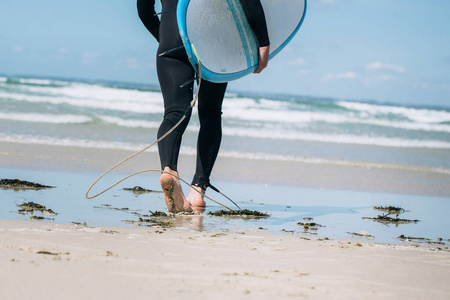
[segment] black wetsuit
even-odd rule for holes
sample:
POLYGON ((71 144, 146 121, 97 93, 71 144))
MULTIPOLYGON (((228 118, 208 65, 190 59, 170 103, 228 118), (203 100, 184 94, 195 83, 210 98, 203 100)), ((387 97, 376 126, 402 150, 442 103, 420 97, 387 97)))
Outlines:
MULTIPOLYGON (((157 73, 164 101, 164 118, 158 130, 158 138, 163 135, 181 119, 193 98, 193 82, 181 88, 182 84, 194 78, 195 72, 189 61, 180 37, 176 17, 176 11, 178 0, 161 0, 162 6, 161 21, 155 14, 155 0, 137 0, 138 14, 145 26, 159 43, 157 62, 157 73), (160 54, 172 49, 176 50, 162 56, 160 54)), ((197 154, 196 171, 192 183, 205 189, 209 186, 209 178, 219 151, 222 135, 221 120, 223 99, 226 91, 227 83, 213 83, 202 79, 198 102, 198 111, 200 126, 197 144, 197 154)), ((162 170, 167 166, 176 171, 182 136, 188 124, 190 117, 190 113, 185 120, 170 134, 158 144, 162 170)), ((241 0, 250 24, 254 30, 261 47, 269 44, 264 14, 259 0, 241 0)))

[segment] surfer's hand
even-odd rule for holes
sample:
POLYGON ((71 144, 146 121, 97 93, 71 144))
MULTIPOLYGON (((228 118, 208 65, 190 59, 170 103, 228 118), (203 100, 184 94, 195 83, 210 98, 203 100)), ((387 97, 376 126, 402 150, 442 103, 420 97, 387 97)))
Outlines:
POLYGON ((258 67, 253 73, 257 74, 261 72, 263 69, 267 67, 269 59, 269 52, 270 46, 259 47, 259 60, 258 67))

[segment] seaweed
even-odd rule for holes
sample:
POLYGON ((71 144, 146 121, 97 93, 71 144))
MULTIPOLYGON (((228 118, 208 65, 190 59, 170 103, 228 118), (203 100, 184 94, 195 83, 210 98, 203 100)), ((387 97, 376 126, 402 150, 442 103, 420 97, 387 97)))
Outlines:
POLYGON ((162 193, 162 191, 158 191, 154 190, 146 189, 139 186, 136 186, 132 188, 125 188, 122 190, 127 191, 131 191, 131 192, 136 194, 153 193, 162 193))
POLYGON ((418 237, 413 237, 401 235, 397 238, 401 240, 416 241, 423 241, 427 242, 432 241, 428 238, 418 237))
POLYGON ((139 216, 139 217, 137 222, 139 226, 144 226, 153 227, 157 226, 163 228, 169 228, 174 226, 173 220, 172 216, 160 211, 154 211, 156 212, 149 211, 151 215, 147 215, 139 216))
POLYGON ((389 214, 396 214, 398 217, 398 215, 403 213, 407 211, 406 210, 400 207, 388 206, 374 206, 373 209, 381 211, 386 212, 389 214))
POLYGON ((55 216, 58 214, 57 213, 50 209, 48 209, 44 206, 37 203, 31 202, 25 202, 22 204, 16 206, 22 208, 17 212, 20 214, 25 214, 29 213, 34 214, 35 210, 36 211, 43 213, 47 215, 55 216))
POLYGON ((224 233, 219 233, 211 235, 211 237, 216 237, 225 236, 228 234, 224 233))
POLYGON ((41 216, 30 216, 30 219, 33 220, 54 220, 54 218, 48 218, 41 216))
POLYGON ((112 210, 123 211, 127 211, 130 209, 128 208, 117 208, 113 207, 109 204, 101 204, 101 206, 94 206, 94 208, 110 209, 112 210))
POLYGON ((0 179, 0 188, 5 189, 13 189, 17 191, 20 190, 37 190, 51 188, 55 188, 52 186, 48 186, 37 183, 27 181, 23 181, 18 179, 0 179))
POLYGON ((358 233, 354 232, 348 232, 348 234, 349 234, 353 237, 363 237, 369 239, 374 239, 375 237, 371 235, 370 235, 366 232, 362 232, 358 233))
POLYGON ((67 252, 53 252, 45 250, 39 250, 41 251, 37 251, 36 254, 49 255, 57 256, 60 255, 68 255, 71 253, 67 252))
POLYGON ((254 218, 266 218, 270 216, 269 214, 260 212, 255 210, 256 211, 251 211, 247 209, 242 209, 244 210, 221 210, 213 212, 208 212, 208 215, 212 216, 216 216, 220 217, 224 216, 231 217, 254 218))
POLYGON ((133 224, 137 223, 137 221, 131 220, 122 220, 123 223, 128 224, 133 224))
POLYGON ((445 245, 445 243, 442 238, 437 238, 437 241, 432 241, 431 239, 422 237, 414 237, 401 235, 397 237, 397 238, 403 241, 414 242, 423 242, 429 244, 436 245, 445 245))
MULTIPOLYGON (((304 231, 312 230, 314 231, 318 230, 319 227, 323 227, 323 226, 317 223, 313 222, 306 223, 300 222, 298 222, 297 225, 302 226, 303 226, 304 231)), ((311 220, 313 219, 311 218, 306 218, 311 220)))
POLYGON ((170 220, 162 218, 154 218, 144 219, 140 217, 139 218, 138 222, 140 226, 146 226, 153 227, 157 226, 163 228, 170 228, 174 226, 173 222, 170 220))
POLYGON ((391 224, 395 224, 397 226, 400 224, 404 224, 417 223, 421 221, 417 220, 401 219, 397 217, 395 218, 389 217, 389 214, 385 215, 384 214, 382 215, 378 215, 378 216, 374 218, 368 217, 363 217, 364 220, 370 220, 387 225, 391 224))
POLYGON ((375 222, 381 223, 385 225, 395 224, 397 226, 400 224, 408 224, 421 222, 419 220, 415 220, 403 219, 399 218, 399 215, 405 212, 406 212, 406 210, 400 207, 390 206, 374 206, 373 209, 376 210, 386 212, 386 214, 379 215, 376 217, 363 217, 363 219, 367 220, 371 220, 375 222), (389 216, 392 214, 393 216, 395 213, 395 218, 389 216))
POLYGON ((153 212, 149 210, 149 213, 150 211, 152 217, 168 217, 167 213, 159 211, 157 211, 153 212))

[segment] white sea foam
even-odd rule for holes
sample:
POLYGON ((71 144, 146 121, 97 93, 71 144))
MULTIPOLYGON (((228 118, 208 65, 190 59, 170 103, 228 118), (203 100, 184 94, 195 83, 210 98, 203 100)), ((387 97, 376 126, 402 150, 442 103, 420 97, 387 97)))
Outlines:
POLYGON ((72 114, 64 115, 49 114, 27 113, 0 113, 0 119, 7 120, 27 122, 51 123, 54 124, 78 124, 87 123, 93 120, 90 117, 81 115, 70 115, 72 114))
POLYGON ((342 115, 342 116, 331 113, 321 112, 295 111, 287 111, 289 110, 277 111, 271 110, 250 108, 245 110, 230 110, 225 106, 224 113, 224 117, 252 121, 292 123, 326 122, 331 123, 359 122, 359 120, 342 115))
POLYGON ((111 110, 132 112, 139 113, 162 113, 163 111, 162 105, 149 102, 128 100, 124 99, 117 99, 113 101, 105 101, 101 99, 101 97, 94 98, 82 97, 84 98, 79 98, 64 96, 47 96, 19 94, 4 93, 0 92, 0 98, 10 99, 11 100, 35 103, 67 104, 77 107, 93 108, 111 110))
MULTIPOLYGON (((309 141, 339 144, 369 145, 386 147, 450 149, 450 141, 448 137, 450 125, 442 122, 450 122, 450 112, 442 110, 422 109, 394 106, 359 103, 345 101, 325 103, 285 101, 260 98, 241 97, 228 93, 224 103, 224 134, 228 136, 236 136, 266 139, 309 141)), ((18 121, 63 124, 79 124, 92 122, 91 130, 109 123, 126 128, 146 128, 155 129, 159 127, 159 122, 153 121, 162 116, 163 109, 161 92, 146 91, 74 82, 64 82, 64 85, 54 86, 57 81, 36 79, 21 79, 23 84, 17 84, 16 78, 15 85, 1 84, 0 99, 16 112, 10 113, 3 110, 0 114, 0 119, 18 121), (35 102, 26 111, 38 106, 40 113, 22 113, 21 108, 35 102), (95 122, 98 118, 104 122, 95 122)), ((195 117, 187 129, 192 132, 198 130, 198 124, 195 117)), ((56 126, 54 132, 60 133, 56 126)))
POLYGON ((300 124, 318 122, 334 124, 363 124, 410 130, 431 131, 450 132, 450 125, 445 124, 441 124, 409 121, 397 121, 373 118, 362 115, 348 114, 348 115, 329 112, 298 111, 282 110, 274 110, 254 108, 240 109, 230 109, 227 105, 224 108, 224 117, 248 121, 272 122, 287 123, 293 123, 300 124))
POLYGON ((446 149, 450 149, 450 142, 434 140, 428 140, 408 139, 384 137, 379 137, 359 135, 331 134, 326 134, 302 132, 290 132, 277 130, 259 129, 255 129, 245 128, 247 129, 225 127, 223 131, 225 135, 249 137, 267 139, 279 139, 320 142, 343 144, 367 145, 387 147, 410 148, 423 148, 446 149))
POLYGON ((370 104, 351 102, 341 101, 336 103, 345 108, 352 110, 362 111, 366 112, 370 114, 393 114, 402 115, 412 121, 422 123, 435 123, 450 122, 450 112, 442 110, 421 109, 396 106, 391 106, 370 104))
MULTIPOLYGON (((14 90, 0 93, 0 98, 22 101, 58 104, 67 104, 80 107, 99 108, 110 109, 122 111, 140 112, 147 113, 162 112, 162 96, 160 92, 143 91, 132 89, 124 89, 93 84, 79 83, 67 83, 63 86, 56 86, 20 85, 14 86, 14 90)), ((23 81, 30 82, 31 79, 23 79, 23 81)), ((53 83, 56 81, 50 81, 47 83, 53 83)), ((36 81, 41 83, 41 80, 36 81)))
POLYGON ((246 110, 225 110, 224 114, 225 118, 232 118, 244 121, 257 121, 266 123, 269 122, 288 123, 301 125, 302 128, 305 124, 317 122, 335 124, 363 124, 410 130, 423 131, 450 132, 450 125, 442 124, 418 123, 414 122, 382 120, 373 118, 360 118, 356 117, 323 112, 293 111, 275 111, 252 109, 246 110))
POLYGON ((26 79, 20 78, 22 79, 18 79, 18 82, 26 84, 44 85, 50 85, 56 83, 61 83, 61 81, 55 81, 44 79, 26 79))
MULTIPOLYGON (((327 159, 315 157, 306 157, 256 152, 244 152, 223 150, 220 154, 221 157, 230 158, 275 161, 298 162, 308 164, 320 164, 367 168, 390 169, 415 171, 426 172, 431 172, 445 174, 450 174, 450 169, 442 168, 413 166, 409 165, 382 163, 375 163, 356 161, 327 159)), ((0 142, 6 142, 43 145, 52 146, 75 147, 99 149, 108 149, 121 150, 138 151, 147 146, 143 144, 103 141, 91 141, 82 139, 64 138, 57 138, 45 136, 13 135, 8 135, 0 134, 0 142)), ((186 155, 196 155, 196 149, 191 147, 181 147, 181 154, 186 155)), ((158 148, 154 147, 147 150, 147 152, 156 152, 158 148)))
MULTIPOLYGON (((137 151, 142 149, 147 145, 141 144, 136 144, 123 142, 107 141, 95 140, 97 141, 88 140, 84 139, 68 138, 58 138, 46 136, 20 135, 18 134, 8 135, 0 134, 0 142, 8 142, 26 144, 46 145, 53 146, 76 147, 86 148, 101 149, 109 149, 124 150, 137 151)), ((155 148, 147 150, 151 152, 156 152, 158 148, 155 148)))
POLYGON ((368 168, 385 169, 391 169, 415 171, 440 173, 443 174, 450 174, 450 169, 442 168, 431 168, 407 165, 382 163, 375 163, 356 161, 327 159, 315 157, 304 157, 285 155, 281 155, 266 153, 253 153, 233 151, 221 151, 221 156, 224 157, 244 159, 277 161, 296 162, 311 164, 321 164, 368 168))
POLYGON ((154 122, 142 120, 128 119, 124 119, 116 117, 106 116, 102 115, 98 117, 105 122, 128 128, 159 128, 160 124, 160 122, 154 122))

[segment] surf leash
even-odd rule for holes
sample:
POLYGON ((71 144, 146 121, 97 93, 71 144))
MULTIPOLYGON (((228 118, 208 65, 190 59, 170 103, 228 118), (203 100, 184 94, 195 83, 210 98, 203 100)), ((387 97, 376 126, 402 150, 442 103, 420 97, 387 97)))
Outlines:
MULTIPOLYGON (((107 170, 102 174, 91 184, 86 193, 85 196, 88 199, 92 199, 97 197, 108 191, 122 182, 131 177, 140 174, 148 172, 153 172, 166 173, 175 177, 199 193, 204 197, 213 202, 233 212, 233 210, 225 205, 213 199, 200 191, 197 187, 190 184, 186 181, 178 176, 163 170, 152 169, 148 169, 135 172, 121 179, 107 188, 100 192, 92 196, 89 196, 89 193, 94 186, 106 175, 113 170, 124 163, 128 161, 152 147, 157 144, 165 138, 177 128, 185 119, 191 112, 197 102, 202 80, 201 73, 201 63, 198 59, 197 70, 198 76, 194 80, 198 78, 197 90, 195 95, 185 113, 177 123, 163 135, 151 144, 142 149, 119 162, 114 165, 107 170)), ((213 190, 219 193, 226 198, 231 202, 240 210, 241 208, 233 201, 222 193, 216 188, 211 185, 209 185, 213 190)), ((189 83, 183 83, 184 86, 189 83)))

